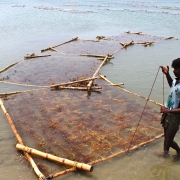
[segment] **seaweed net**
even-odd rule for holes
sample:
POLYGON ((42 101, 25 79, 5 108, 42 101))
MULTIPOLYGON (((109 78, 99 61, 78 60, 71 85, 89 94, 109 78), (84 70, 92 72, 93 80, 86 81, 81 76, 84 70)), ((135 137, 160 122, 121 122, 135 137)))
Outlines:
MULTIPOLYGON (((128 148, 143 109, 143 102, 136 97, 111 86, 106 86, 101 93, 94 92, 88 99, 87 94, 83 91, 59 90, 61 91, 40 90, 28 92, 10 96, 6 102, 5 100, 5 105, 12 118, 18 132, 23 139, 24 143, 30 147, 61 157, 73 160, 79 162, 89 163, 92 164, 102 159, 122 151, 123 152, 128 148)), ((162 133, 159 120, 160 118, 159 114, 155 107, 148 105, 145 111, 142 119, 131 144, 131 146, 138 145, 153 138, 162 133)))
MULTIPOLYGON (((160 128, 160 121, 159 107, 158 103, 154 103, 148 102, 142 116, 141 121, 140 120, 146 99, 140 98, 142 96, 134 96, 133 93, 129 93, 121 87, 117 87, 105 85, 103 79, 97 79, 93 85, 94 89, 98 85, 103 86, 102 90, 97 89, 82 91, 77 91, 66 89, 50 88, 50 85, 92 77, 95 71, 102 62, 101 60, 96 60, 99 56, 85 57, 88 55, 95 55, 100 54, 106 56, 124 48, 119 42, 120 38, 125 42, 134 40, 139 42, 164 40, 164 38, 135 34, 124 34, 119 36, 109 37, 105 40, 98 40, 94 41, 88 40, 79 40, 59 46, 55 46, 57 52, 47 51, 52 56, 31 59, 26 61, 21 61, 14 66, 8 69, 0 74, 1 82, 6 83, 28 86, 35 86, 36 90, 29 90, 8 96, 6 95, 1 95, 4 100, 4 104, 19 134, 22 138, 25 145, 56 156, 66 158, 78 162, 92 164, 109 159, 129 150, 156 139, 162 134, 162 128, 160 128)), ((46 177, 51 173, 50 170, 56 171, 62 171, 71 167, 46 161, 36 157, 35 158, 46 177)), ((73 87, 87 87, 87 82, 80 84, 74 84, 73 87)))

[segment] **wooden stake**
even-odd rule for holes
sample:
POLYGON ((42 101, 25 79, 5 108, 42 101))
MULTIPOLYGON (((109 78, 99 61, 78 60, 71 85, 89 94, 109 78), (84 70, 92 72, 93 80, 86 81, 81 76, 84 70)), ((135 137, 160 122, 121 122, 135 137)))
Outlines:
MULTIPOLYGON (((55 46, 50 47, 52 48, 55 48, 64 44, 74 41, 78 40, 78 37, 76 37, 72 39, 63 43, 59 44, 55 46)), ((50 50, 49 46, 48 48, 40 50, 42 51, 40 52, 46 52, 44 51, 50 50)))
MULTIPOLYGON (((2 100, 0 98, 0 105, 3 112, 6 116, 9 123, 14 134, 16 138, 19 143, 19 144, 24 145, 22 140, 16 129, 10 116, 7 112, 5 108, 2 100)), ((37 166, 32 158, 29 154, 24 152, 24 154, 30 163, 34 171, 39 178, 41 180, 46 180, 45 176, 40 172, 37 166)))
POLYGON ((88 171, 92 172, 93 170, 93 166, 86 164, 77 162, 63 158, 59 157, 46 153, 43 152, 32 148, 30 148, 21 144, 16 144, 16 148, 20 150, 24 151, 30 154, 34 154, 50 160, 55 161, 59 163, 64 164, 69 166, 73 166, 73 167, 87 171, 88 171))

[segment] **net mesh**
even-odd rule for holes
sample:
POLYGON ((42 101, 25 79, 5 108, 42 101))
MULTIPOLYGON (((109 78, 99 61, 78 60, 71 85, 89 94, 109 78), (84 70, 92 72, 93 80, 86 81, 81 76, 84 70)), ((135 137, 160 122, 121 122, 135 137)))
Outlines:
MULTIPOLYGON (((48 51, 49 57, 37 58, 19 62, 16 66, 14 66, 0 74, 1 82, 17 83, 26 85, 43 86, 34 90, 30 90, 9 96, 3 96, 4 100, 4 104, 13 121, 16 128, 23 140, 24 144, 32 148, 61 157, 80 162, 92 164, 109 158, 121 152, 125 152, 129 148, 140 144, 154 138, 162 133, 159 123, 160 116, 158 106, 149 102, 143 112, 144 105, 146 100, 123 91, 122 87, 104 86, 102 90, 86 91, 75 91, 66 89, 60 90, 49 88, 49 86, 53 84, 82 79, 92 77, 95 71, 102 62, 92 57, 78 56, 74 56, 81 54, 100 54, 104 55, 111 54, 122 47, 119 43, 120 39, 127 41, 133 39, 140 42, 148 40, 158 41, 159 40, 165 40, 162 38, 150 36, 124 35, 113 37, 108 37, 108 39, 100 42, 80 40, 55 47, 60 53, 48 51)), ((45 167, 50 167, 51 171, 63 171, 67 166, 54 163, 45 162, 41 159, 37 159, 39 167, 41 167, 45 174, 52 173, 45 167)), ((95 84, 101 85, 104 84, 104 80, 98 79, 95 84)), ((87 86, 86 82, 79 86, 87 86)))
MULTIPOLYGON (((69 90, 51 91, 47 89, 28 92, 10 96, 6 102, 5 100, 5 105, 12 118, 17 129, 25 144, 33 148, 61 157, 80 162, 89 163, 96 160, 107 157, 117 152, 126 150, 130 144, 133 135, 143 109, 143 103, 138 100, 138 98, 124 92, 117 88, 107 86, 103 89, 103 93, 93 93, 89 99, 87 95, 84 91, 73 91, 69 90)), ((162 133, 158 119, 160 119, 158 112, 155 107, 148 105, 144 113, 131 145, 137 145, 154 137, 162 133)))

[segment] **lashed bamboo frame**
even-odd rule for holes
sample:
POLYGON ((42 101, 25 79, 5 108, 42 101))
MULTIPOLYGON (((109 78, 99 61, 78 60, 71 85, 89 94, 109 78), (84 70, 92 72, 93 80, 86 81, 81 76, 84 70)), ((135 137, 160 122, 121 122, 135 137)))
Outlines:
MULTIPOLYGON (((39 178, 40 179, 53 178, 75 170, 75 167, 69 169, 65 169, 67 170, 55 174, 45 178, 45 177, 39 170, 37 166, 30 155, 28 153, 24 153, 27 158, 32 166, 36 174, 39 178)), ((138 145, 134 146, 127 151, 127 150, 121 151, 104 158, 99 159, 95 161, 90 162, 89 164, 96 164, 96 163, 104 161, 117 156, 124 153, 128 152, 129 150, 133 150, 138 148, 143 145, 153 141, 163 136, 163 134, 161 134, 145 142, 141 143, 138 145)), ((6 116, 11 127, 18 141, 22 146, 23 144, 23 142, 16 129, 13 123, 11 118, 7 112, 4 106, 2 101, 0 99, 0 105, 2 110, 6 116)), ((112 58, 112 55, 102 56, 95 55, 97 56, 89 55, 85 55, 87 56, 91 56, 95 57, 104 58, 102 63, 95 73, 90 82, 91 86, 87 86, 91 88, 93 80, 96 79, 95 77, 101 68, 107 60, 112 58)), ((146 98, 140 95, 129 91, 121 87, 120 87, 122 90, 132 94, 140 97, 156 104, 157 105, 162 106, 162 104, 146 98)), ((67 43, 78 39, 78 37, 63 43, 56 46, 50 47, 44 50, 54 50, 55 47, 62 45, 67 43)), ((125 43, 124 48, 134 43, 135 44, 144 44, 142 43, 128 42, 130 43, 125 43)), ((14 65, 18 63, 19 62, 17 62, 0 71, 0 73, 6 70, 14 65)), ((114 84, 111 82, 106 78, 104 78, 108 83, 109 81, 110 85, 116 86, 118 85, 114 84)), ((15 94, 20 92, 14 92, 10 94, 15 94)), ((141 32, 139 33, 133 33, 142 35, 141 32)), ((63 88, 72 88, 70 87, 62 87, 63 88)), ((72 84, 76 82, 71 82, 69 83, 72 84)), ((61 89, 61 86, 63 85, 61 84, 59 85, 61 89)), ((10 95, 7 93, 5 93, 5 95, 10 95)), ((170 38, 166 38, 168 39, 172 39, 172 37, 170 38)), ((57 86, 57 85, 55 85, 51 87, 53 87, 57 86)), ((149 42, 147 42, 151 44, 153 43, 149 42)), ((65 82, 63 86, 66 84, 65 82)), ((42 52, 44 52, 43 50, 42 52)), ((25 151, 24 149, 23 151, 25 151)), ((57 53, 57 50, 56 51, 57 53)))
MULTIPOLYGON (((123 154, 127 152, 127 150, 123 150, 125 151, 121 151, 111 155, 107 157, 101 158, 97 160, 93 161, 89 163, 91 165, 104 161, 117 156, 123 154)), ((75 169, 75 167, 72 168, 68 169, 67 169, 61 172, 57 173, 53 174, 55 175, 50 175, 47 177, 45 178, 54 178, 67 173, 69 172, 73 172, 75 169)), ((160 135, 145 142, 141 143, 140 144, 133 147, 128 150, 133 150, 138 148, 143 145, 153 141, 163 136, 163 134, 160 135)), ((32 160, 29 160, 32 165, 33 169, 35 169, 37 172, 36 167, 33 163, 32 160)), ((7 116, 6 110, 2 108, 4 107, 1 104, 1 107, 7 116)), ((110 83, 111 85, 114 83, 110 83)), ((17 134, 16 132, 16 136, 18 136, 17 134)), ((19 142, 21 142, 20 139, 19 142)), ((108 82, 110 82, 109 80, 108 82)))
POLYGON ((41 151, 25 146, 21 144, 16 144, 16 148, 19 150, 21 150, 26 152, 30 154, 34 154, 50 160, 52 160, 56 162, 70 166, 75 167, 79 169, 80 169, 91 172, 93 171, 93 166, 86 164, 77 162, 67 159, 55 156, 51 154, 45 153, 41 151))
POLYGON ((55 88, 59 86, 71 85, 74 84, 83 82, 90 81, 98 78, 96 77, 92 77, 94 78, 89 78, 75 81, 64 83, 52 85, 51 84, 50 88, 55 88))
MULTIPOLYGON (((15 135, 18 140, 18 141, 22 148, 23 147, 21 150, 29 152, 25 154, 31 164, 34 170, 38 176, 39 178, 40 174, 39 175, 38 170, 36 164, 34 164, 33 159, 28 157, 27 156, 30 156, 29 153, 33 154, 33 152, 32 148, 28 150, 27 148, 23 149, 26 146, 24 146, 21 138, 17 132, 13 123, 4 106, 2 102, 0 100, 0 104, 3 111, 5 115, 6 115, 9 122, 12 128, 15 135)), ((162 134, 159 135, 147 141, 134 146, 128 150, 120 151, 111 155, 107 157, 103 157, 94 161, 90 162, 89 165, 93 165, 97 163, 102 162, 115 157, 117 156, 125 153, 136 149, 139 148, 139 147, 151 142, 162 137, 164 135, 162 134)), ((76 170, 77 164, 74 164, 74 167, 70 168, 60 172, 56 173, 45 178, 46 177, 40 177, 42 180, 54 178, 67 173, 70 172, 72 172, 76 170)), ((48 153, 43 153, 45 154, 44 157, 47 158, 48 158, 46 154, 48 153)))
MULTIPOLYGON (((137 149, 142 146, 149 143, 154 141, 162 137, 163 137, 164 134, 161 134, 147 141, 134 146, 130 148, 123 151, 118 152, 111 155, 107 157, 102 158, 94 161, 92 161, 88 164, 92 165, 108 160, 112 158, 114 158, 118 156, 126 153, 133 150, 137 149)), ((65 174, 69 172, 73 172, 75 169, 73 168, 69 168, 71 169, 68 169, 64 171, 58 172, 60 173, 55 173, 54 175, 50 175, 49 178, 52 178, 60 176, 65 174)))
MULTIPOLYGON (((19 143, 19 144, 24 145, 23 141, 22 140, 22 139, 18 133, 10 116, 6 110, 4 106, 3 102, 0 98, 0 104, 1 108, 7 119, 16 138, 19 143)), ((38 177, 41 180, 46 180, 46 177, 41 173, 33 159, 29 154, 24 152, 24 154, 30 163, 35 173, 38 177)))

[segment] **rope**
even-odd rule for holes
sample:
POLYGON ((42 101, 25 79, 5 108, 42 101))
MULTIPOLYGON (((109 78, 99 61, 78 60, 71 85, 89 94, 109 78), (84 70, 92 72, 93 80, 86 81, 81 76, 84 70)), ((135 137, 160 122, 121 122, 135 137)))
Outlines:
POLYGON ((154 81, 149 94, 144 107, 139 120, 135 130, 132 138, 128 148, 127 151, 128 153, 130 148, 135 135, 139 125, 143 114, 145 109, 150 96, 153 88, 156 80, 157 78, 157 76, 159 72, 160 67, 159 67, 154 81))
POLYGON ((11 84, 12 85, 25 86, 30 87, 28 86, 35 87, 40 87, 45 88, 43 87, 49 88, 51 86, 42 86, 36 85, 26 84, 16 83, 4 81, 0 81, 0 83, 11 84))
POLYGON ((163 106, 164 104, 164 72, 163 74, 163 106))

